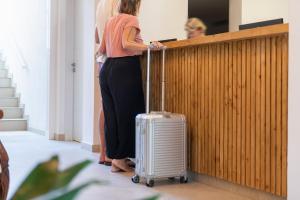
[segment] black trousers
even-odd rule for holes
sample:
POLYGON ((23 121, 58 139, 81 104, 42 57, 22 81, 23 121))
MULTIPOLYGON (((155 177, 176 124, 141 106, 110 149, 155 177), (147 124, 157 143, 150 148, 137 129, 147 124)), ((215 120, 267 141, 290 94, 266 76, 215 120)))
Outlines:
POLYGON ((144 94, 143 93, 140 61, 138 56, 133 57, 111 58, 107 59, 102 68, 100 74, 100 81, 105 119, 105 132, 107 151, 107 157, 114 159, 135 158, 135 117, 139 114, 145 112, 144 94))

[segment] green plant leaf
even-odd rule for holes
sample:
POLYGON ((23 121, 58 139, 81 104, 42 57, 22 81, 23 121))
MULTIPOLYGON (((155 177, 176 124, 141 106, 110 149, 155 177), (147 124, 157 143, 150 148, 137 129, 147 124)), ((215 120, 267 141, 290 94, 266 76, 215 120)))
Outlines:
POLYGON ((33 169, 29 175, 23 182, 12 198, 12 200, 28 200, 46 193, 50 191, 56 184, 56 179, 58 172, 58 167, 59 161, 58 156, 53 156, 50 160, 43 163, 39 164, 33 169))
POLYGON ((66 186, 65 188, 56 190, 47 194, 34 199, 35 200, 71 200, 75 199, 76 196, 84 189, 92 185, 97 184, 102 184, 102 182, 98 181, 91 181, 77 187, 73 189, 68 191, 66 186))
POLYGON ((54 189, 58 189, 64 187, 66 187, 82 170, 92 163, 91 161, 84 161, 71 167, 59 173, 57 179, 56 185, 54 189))
POLYGON ((161 195, 155 195, 157 196, 149 197, 141 200, 158 200, 160 196, 161 195))

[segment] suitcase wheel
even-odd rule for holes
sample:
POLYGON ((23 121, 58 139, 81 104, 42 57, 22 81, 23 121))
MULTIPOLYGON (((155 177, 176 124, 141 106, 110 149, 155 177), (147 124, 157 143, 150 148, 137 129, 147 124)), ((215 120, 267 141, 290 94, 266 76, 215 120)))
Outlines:
POLYGON ((184 176, 180 177, 180 183, 183 184, 188 182, 188 178, 186 177, 182 177, 184 176))
POLYGON ((132 182, 135 183, 139 183, 140 181, 140 177, 137 175, 136 175, 132 177, 132 182))
POLYGON ((150 181, 147 180, 146 186, 149 187, 153 187, 154 185, 154 180, 148 180, 150 181))

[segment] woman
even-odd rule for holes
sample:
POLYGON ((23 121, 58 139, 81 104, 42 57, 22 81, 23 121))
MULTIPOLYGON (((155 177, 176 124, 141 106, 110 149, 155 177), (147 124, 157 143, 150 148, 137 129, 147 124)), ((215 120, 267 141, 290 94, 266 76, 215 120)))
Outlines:
MULTIPOLYGON (((112 164, 112 172, 117 172, 121 171, 130 172, 133 170, 126 164, 126 158, 135 158, 135 117, 139 114, 145 112, 144 98, 142 86, 141 69, 139 56, 150 46, 143 44, 140 34, 140 29, 137 16, 140 6, 141 0, 121 0, 119 10, 119 14, 111 19, 106 25, 100 49, 100 53, 107 55, 107 59, 102 68, 100 74, 102 98, 103 98, 103 106, 105 118, 105 131, 107 151, 108 157, 113 159, 112 164)), ((154 42, 151 46, 152 49, 158 49, 162 47, 162 43, 154 42)))
POLYGON ((198 37, 205 36, 207 28, 205 24, 200 19, 196 18, 189 18, 185 26, 185 29, 187 33, 187 38, 190 39, 198 37))
MULTIPOLYGON (((105 25, 110 18, 118 14, 119 2, 119 0, 101 0, 98 4, 96 14, 96 21, 95 40, 97 45, 100 45, 101 41, 99 40, 102 39, 105 26, 105 25)), ((111 165, 111 159, 106 156, 106 148, 104 130, 104 115, 102 105, 102 101, 101 92, 100 95, 100 103, 99 122, 99 126, 100 142, 101 148, 100 155, 99 164, 103 164, 109 166, 111 165)), ((98 74, 99 74, 101 67, 105 61, 106 58, 105 55, 99 54, 97 56, 98 70, 98 74)), ((99 82, 100 84, 100 79, 99 82)))

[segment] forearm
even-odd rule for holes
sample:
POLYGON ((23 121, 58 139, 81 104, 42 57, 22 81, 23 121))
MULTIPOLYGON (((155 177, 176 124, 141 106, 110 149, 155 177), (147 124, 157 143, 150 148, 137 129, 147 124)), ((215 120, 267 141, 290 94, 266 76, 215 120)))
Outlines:
POLYGON ((134 51, 146 51, 148 49, 148 45, 142 44, 144 43, 139 43, 132 41, 127 41, 123 43, 123 48, 134 51))

